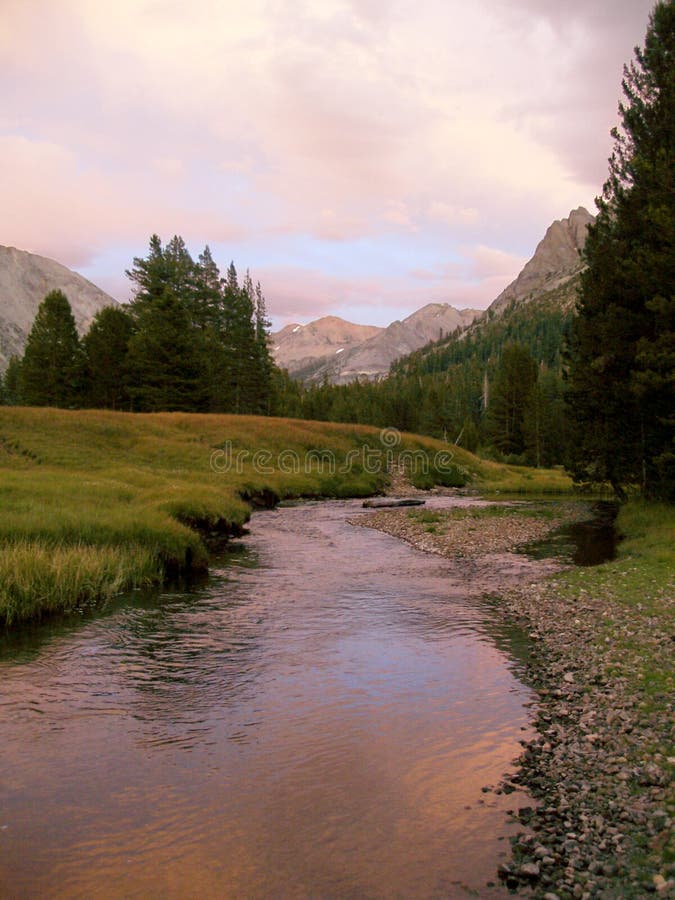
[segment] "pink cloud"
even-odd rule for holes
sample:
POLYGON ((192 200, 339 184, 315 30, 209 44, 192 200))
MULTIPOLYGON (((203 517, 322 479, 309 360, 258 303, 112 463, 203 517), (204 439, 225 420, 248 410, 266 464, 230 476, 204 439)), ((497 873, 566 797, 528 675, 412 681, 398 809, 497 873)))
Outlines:
POLYGON ((528 258, 482 245, 461 248, 461 259, 440 264, 436 267, 415 269, 409 273, 412 279, 443 284, 453 291, 472 291, 474 296, 495 298, 496 294, 490 296, 489 292, 495 283, 500 283, 504 286, 516 277, 528 258))
POLYGON ((256 269, 255 275, 263 284, 269 313, 277 329, 291 322, 303 323, 338 310, 343 317, 362 324, 386 324, 409 315, 412 311, 428 303, 448 303, 458 308, 486 308, 518 273, 519 268, 505 274, 486 271, 477 279, 471 260, 463 266, 451 265, 423 275, 412 273, 408 279, 392 278, 354 278, 330 276, 316 270, 286 267, 267 267, 256 269))
POLYGON ((0 227, 0 243, 9 244, 55 258, 68 266, 85 266, 108 244, 116 242, 146 241, 152 232, 209 235, 212 241, 227 241, 242 238, 241 228, 206 210, 193 210, 187 214, 153 183, 146 183, 141 172, 108 173, 81 165, 76 154, 68 148, 47 141, 32 141, 20 135, 0 136, 0 193, 3 199, 3 218, 0 227))
POLYGON ((511 266, 539 240, 547 225, 581 203, 590 207, 604 180, 622 66, 642 39, 652 0, 569 0, 495 0, 489 3, 434 0, 414 5, 386 0, 336 0, 333 4, 283 0, 196 0, 191 4, 150 0, 119 0, 107 5, 71 0, 55 5, 36 0, 4 0, 0 47, 0 81, 5 87, 0 124, 0 188, 4 202, 0 240, 81 266, 114 247, 145 246, 150 232, 180 233, 192 244, 237 242, 242 255, 293 235, 312 236, 316 243, 344 244, 344 281, 305 268, 300 257, 278 274, 278 303, 282 310, 328 310, 333 303, 367 311, 432 300, 485 304, 497 294, 496 281, 511 276, 511 266), (350 279, 350 242, 365 239, 385 249, 392 233, 438 249, 438 259, 400 284, 386 278, 350 279))

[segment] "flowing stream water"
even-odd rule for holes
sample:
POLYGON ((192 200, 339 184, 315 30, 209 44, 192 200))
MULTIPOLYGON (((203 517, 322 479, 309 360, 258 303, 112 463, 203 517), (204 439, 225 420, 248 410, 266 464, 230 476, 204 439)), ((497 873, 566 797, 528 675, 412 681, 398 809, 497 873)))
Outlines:
POLYGON ((498 623, 480 597, 485 582, 448 560, 424 554, 382 533, 348 524, 349 516, 367 515, 356 501, 307 504, 254 514, 250 536, 225 556, 203 584, 126 598, 104 611, 17 631, 0 641, 0 895, 4 897, 415 897, 501 896, 501 889, 485 887, 509 851, 507 809, 529 802, 521 792, 508 796, 480 792, 509 771, 529 728, 527 707, 534 695, 519 679, 528 645, 521 634, 498 623))

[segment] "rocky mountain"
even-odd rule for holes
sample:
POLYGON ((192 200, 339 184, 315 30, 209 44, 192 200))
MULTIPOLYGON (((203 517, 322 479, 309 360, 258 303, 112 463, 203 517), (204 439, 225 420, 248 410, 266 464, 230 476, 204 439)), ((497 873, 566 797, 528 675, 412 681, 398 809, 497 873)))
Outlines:
POLYGON ((394 360, 408 354, 430 342, 470 324, 480 311, 468 309, 458 310, 448 304, 429 304, 400 321, 396 321, 385 328, 355 325, 333 317, 326 317, 305 325, 290 325, 272 336, 272 351, 277 364, 287 369, 292 376, 310 382, 320 381, 326 378, 333 383, 347 383, 358 378, 375 378, 386 374, 394 360))
POLYGON ((104 307, 117 304, 115 300, 85 278, 53 260, 11 247, 0 246, 0 371, 4 371, 11 355, 22 353, 40 303, 50 291, 61 288, 70 302, 79 332, 84 332, 97 312, 104 307))
POLYGON ((587 228, 595 219, 583 207, 571 212, 568 218, 557 221, 552 224, 517 278, 503 290, 492 304, 461 332, 401 359, 397 367, 401 374, 423 371, 442 372, 453 365, 467 362, 476 356, 482 360, 498 358, 505 345, 515 341, 527 347, 535 359, 552 368, 558 364, 565 332, 574 313, 574 306, 584 265, 581 255, 586 239, 587 228))
POLYGON ((429 304, 405 319, 380 329, 354 325, 334 317, 326 317, 306 325, 289 325, 272 337, 272 351, 277 363, 294 377, 307 382, 317 382, 325 378, 336 384, 347 383, 358 378, 377 378, 387 373, 392 362, 418 350, 430 342, 452 334, 459 328, 466 334, 475 333, 484 323, 491 322, 530 302, 546 315, 546 309, 569 309, 574 303, 579 276, 584 264, 581 257, 588 227, 595 219, 585 208, 579 207, 567 217, 552 223, 530 259, 515 280, 502 291, 486 311, 458 310, 447 304, 429 304))
POLYGON ((493 314, 499 314, 512 303, 518 304, 555 290, 576 277, 583 267, 581 253, 585 243, 587 228, 595 219, 584 207, 571 211, 568 217, 554 222, 550 225, 531 258, 517 277, 493 302, 489 308, 493 314))
POLYGON ((298 377, 304 377, 303 372, 312 373, 333 359, 361 345, 382 331, 381 327, 354 324, 335 316, 327 316, 304 325, 292 323, 271 336, 271 347, 276 363, 298 377))

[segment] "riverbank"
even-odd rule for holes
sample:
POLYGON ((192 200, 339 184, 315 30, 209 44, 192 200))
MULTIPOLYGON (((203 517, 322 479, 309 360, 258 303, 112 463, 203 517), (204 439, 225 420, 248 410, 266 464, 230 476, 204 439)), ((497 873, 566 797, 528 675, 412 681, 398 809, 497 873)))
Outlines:
POLYGON ((208 567, 209 547, 241 533, 255 504, 271 505, 288 496, 367 496, 381 489, 387 476, 381 471, 366 471, 359 452, 364 448, 375 451, 378 433, 375 429, 246 417, 175 414, 134 415, 114 412, 3 408, 0 413, 0 620, 8 624, 107 600, 110 596, 152 582, 161 582, 166 575, 208 567))
POLYGON ((500 489, 534 490, 571 489, 571 482, 560 470, 538 471, 486 462, 457 447, 426 438, 363 426, 259 417, 172 413, 138 414, 89 410, 77 411, 0 407, 0 622, 6 625, 105 601, 114 595, 184 571, 207 569, 210 549, 241 533, 255 505, 269 506, 284 498, 363 497, 383 492, 397 461, 403 458, 417 488, 479 484, 500 489))
POLYGON ((509 552, 524 544, 544 539, 551 531, 589 515, 589 506, 584 503, 570 501, 555 504, 530 502, 518 504, 493 503, 465 508, 444 509, 428 508, 401 511, 397 509, 380 510, 366 518, 362 517, 351 519, 352 524, 369 526, 392 535, 424 551, 453 558, 483 559, 492 554, 509 552))
MULTIPOLYGON (((502 881, 518 894, 549 898, 637 898, 655 894, 670 897, 675 889, 675 872, 671 826, 674 813, 672 783, 674 756, 672 740, 674 598, 674 518, 672 508, 633 503, 621 509, 616 527, 624 537, 616 560, 590 569, 562 568, 550 577, 498 591, 494 608, 526 628, 534 644, 528 676, 540 696, 535 719, 536 737, 524 745, 517 775, 495 789, 509 793, 524 788, 537 802, 518 811, 525 830, 513 840, 513 858, 499 869, 502 881)), ((462 510, 386 511, 361 519, 360 523, 388 532, 424 550, 476 562, 541 537, 574 516, 573 506, 565 504, 547 519, 539 513, 529 517, 525 508, 467 512, 462 510)))

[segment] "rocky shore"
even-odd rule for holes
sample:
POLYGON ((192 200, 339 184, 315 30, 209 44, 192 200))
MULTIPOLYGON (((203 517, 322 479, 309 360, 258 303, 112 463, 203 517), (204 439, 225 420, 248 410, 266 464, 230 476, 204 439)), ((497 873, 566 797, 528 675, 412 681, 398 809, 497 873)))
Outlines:
MULTIPOLYGON (((615 564, 600 585, 597 573, 585 583, 558 567, 558 573, 521 580, 511 579, 493 598, 496 611, 524 626, 533 642, 527 678, 538 694, 534 738, 524 743, 516 774, 492 790, 509 793, 522 790, 531 798, 516 813, 524 829, 513 838, 512 858, 500 867, 498 878, 516 895, 558 900, 580 900, 675 896, 672 832, 673 801, 672 698, 674 637, 653 609, 673 606, 673 585, 654 584, 642 603, 628 607, 615 593, 616 578, 631 577, 628 564, 615 564)), ((561 524, 579 517, 579 504, 561 502, 552 517, 529 516, 523 508, 473 515, 467 510, 385 510, 353 520, 402 539, 420 549, 456 559, 458 565, 487 568, 488 559, 545 536, 561 524)))
POLYGON ((522 545, 543 539, 555 529, 574 521, 579 517, 579 504, 562 502, 553 516, 544 518, 527 514, 527 506, 508 516, 508 507, 487 504, 476 509, 461 507, 452 510, 431 508, 413 512, 396 509, 379 510, 370 516, 351 519, 352 524, 366 525, 403 540, 419 549, 451 558, 468 558, 480 562, 490 555, 510 552, 522 545), (494 508, 500 514, 490 515, 485 513, 494 508))

